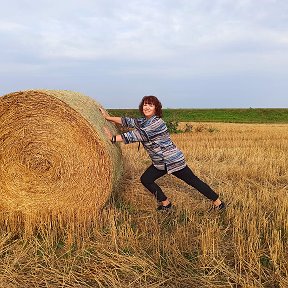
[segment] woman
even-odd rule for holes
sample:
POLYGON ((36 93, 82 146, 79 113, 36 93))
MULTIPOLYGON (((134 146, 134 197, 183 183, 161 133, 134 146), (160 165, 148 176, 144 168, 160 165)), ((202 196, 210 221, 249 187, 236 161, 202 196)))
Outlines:
POLYGON ((172 174, 197 190, 209 199, 213 201, 213 208, 220 210, 225 209, 225 203, 219 199, 218 194, 213 191, 209 186, 198 178, 191 170, 186 163, 183 153, 175 146, 171 139, 166 125, 162 118, 162 106, 160 101, 154 96, 144 96, 139 106, 139 111, 144 117, 135 119, 127 117, 115 117, 109 116, 101 107, 100 110, 105 119, 114 123, 120 124, 125 127, 134 128, 133 130, 117 135, 112 135, 108 129, 105 129, 105 132, 113 144, 122 141, 126 144, 134 142, 141 142, 148 153, 152 161, 152 165, 148 167, 141 177, 141 182, 156 198, 160 204, 156 210, 168 210, 172 207, 172 203, 166 196, 161 189, 154 181, 166 174, 172 174))

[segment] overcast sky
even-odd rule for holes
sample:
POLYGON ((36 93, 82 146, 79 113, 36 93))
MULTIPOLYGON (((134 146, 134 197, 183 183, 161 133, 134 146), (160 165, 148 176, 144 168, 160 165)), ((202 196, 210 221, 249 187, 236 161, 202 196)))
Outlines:
POLYGON ((10 0, 1 2, 0 19, 0 74, 1 78, 0 95, 20 90, 41 88, 73 90, 91 96, 107 108, 136 108, 143 95, 157 95, 165 108, 180 108, 279 107, 288 108, 288 0, 282 0, 77 0, 10 0))

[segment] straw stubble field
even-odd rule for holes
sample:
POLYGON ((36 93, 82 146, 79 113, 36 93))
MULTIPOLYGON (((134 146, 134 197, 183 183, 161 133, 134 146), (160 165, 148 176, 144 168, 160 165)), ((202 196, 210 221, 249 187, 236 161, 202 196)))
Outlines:
POLYGON ((188 163, 195 173, 212 186, 228 204, 227 212, 220 214, 213 212, 207 213, 210 203, 197 192, 173 176, 166 176, 158 181, 176 206, 170 214, 156 213, 156 203, 152 197, 142 186, 139 180, 141 174, 151 162, 142 147, 137 152, 137 144, 121 145, 125 164, 125 173, 123 183, 103 210, 86 239, 76 241, 71 231, 59 235, 45 234, 45 231, 28 239, 11 234, 1 234, 0 239, 1 258, 0 265, 0 287, 172 287, 288 287, 288 222, 287 217, 288 203, 287 199, 288 181, 288 125, 266 124, 209 124, 193 123, 192 132, 172 135, 173 140, 184 152, 188 163))

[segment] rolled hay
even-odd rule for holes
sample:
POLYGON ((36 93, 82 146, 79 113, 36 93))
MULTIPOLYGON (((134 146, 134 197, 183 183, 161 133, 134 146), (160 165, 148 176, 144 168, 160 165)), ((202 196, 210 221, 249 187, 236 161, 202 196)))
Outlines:
POLYGON ((116 127, 106 121, 99 111, 99 103, 89 97, 79 93, 63 90, 27 90, 8 94, 0 98, 0 212, 2 216, 1 223, 5 225, 5 230, 29 233, 43 225, 52 229, 64 227, 68 223, 73 222, 73 227, 85 226, 95 220, 95 215, 103 206, 120 181, 123 167, 121 154, 119 145, 112 145, 105 135, 103 129, 104 125, 109 126, 112 133, 116 133, 116 127))

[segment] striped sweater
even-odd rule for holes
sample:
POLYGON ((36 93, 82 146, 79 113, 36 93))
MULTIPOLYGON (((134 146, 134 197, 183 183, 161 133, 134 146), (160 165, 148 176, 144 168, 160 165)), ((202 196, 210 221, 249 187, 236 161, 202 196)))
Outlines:
POLYGON ((175 145, 172 141, 169 134, 167 127, 164 121, 159 117, 155 115, 148 119, 144 118, 136 118, 122 117, 121 119, 123 127, 135 128, 132 130, 121 134, 123 140, 125 144, 136 142, 141 142, 148 153, 151 159, 153 164, 157 169, 162 170, 167 169, 167 173, 172 173, 182 169, 186 166, 186 162, 183 154, 175 145))

